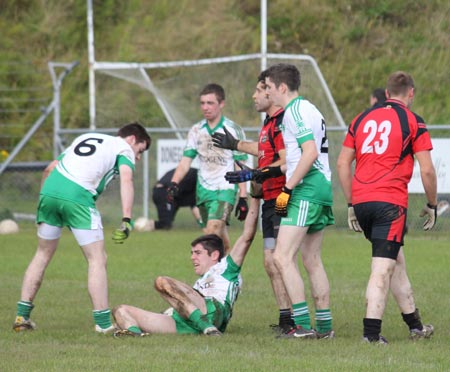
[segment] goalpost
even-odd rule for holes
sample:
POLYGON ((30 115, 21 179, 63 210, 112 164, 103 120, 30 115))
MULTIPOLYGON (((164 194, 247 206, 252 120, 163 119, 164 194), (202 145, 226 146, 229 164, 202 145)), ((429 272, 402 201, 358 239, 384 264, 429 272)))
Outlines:
MULTIPOLYGON (((113 132, 115 127, 128 121, 132 118, 139 120, 150 129, 153 138, 161 136, 166 139, 183 139, 191 125, 199 120, 198 103, 198 93, 204 85, 210 82, 217 82, 224 87, 227 95, 226 100, 225 114, 244 128, 249 138, 257 138, 262 118, 256 114, 251 97, 260 71, 281 60, 296 65, 300 70, 302 79, 300 94, 315 104, 325 117, 328 131, 341 136, 345 124, 316 61, 310 55, 279 54, 267 53, 267 0, 261 0, 261 49, 259 53, 203 59, 144 63, 96 61, 95 56, 92 0, 87 0, 88 49, 89 55, 89 97, 90 129, 107 132, 113 132), (161 116, 155 118, 149 114, 155 112, 155 107, 159 107, 161 116)), ((149 193, 149 161, 148 154, 144 157, 143 180, 143 215, 147 217, 149 193)), ((61 129, 62 135, 73 131, 61 129)))

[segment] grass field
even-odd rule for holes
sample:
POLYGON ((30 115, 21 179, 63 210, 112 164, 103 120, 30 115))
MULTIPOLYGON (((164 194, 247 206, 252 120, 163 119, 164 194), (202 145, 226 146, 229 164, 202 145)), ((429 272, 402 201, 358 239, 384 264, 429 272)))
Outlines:
MULTIPOLYGON (((93 330, 91 307, 86 288, 86 264, 70 233, 65 232, 58 250, 47 271, 45 279, 36 299, 32 317, 39 329, 30 333, 16 334, 11 329, 24 271, 35 250, 35 228, 30 224, 23 226, 19 235, 0 235, 0 371, 275 371, 450 371, 450 279, 448 266, 450 258, 448 233, 417 233, 407 236, 406 255, 409 273, 415 290, 416 300, 424 321, 432 323, 436 330, 433 339, 414 343, 409 340, 407 329, 392 298, 390 298, 383 322, 383 334, 391 343, 386 347, 362 344, 361 337, 365 300, 364 296, 370 265, 370 247, 361 235, 329 229, 325 237, 323 257, 331 284, 331 296, 334 327, 337 335, 335 340, 277 340, 268 326, 277 320, 277 311, 268 280, 262 265, 261 237, 259 233, 243 267, 244 286, 226 334, 221 338, 194 336, 155 335, 142 339, 118 339, 96 334, 93 330)), ((115 246, 108 240, 108 268, 111 306, 127 303, 157 311, 163 311, 167 306, 152 288, 153 278, 162 274, 176 277, 192 284, 195 278, 189 258, 189 242, 199 234, 197 229, 180 228, 169 232, 135 233, 124 245, 115 246)), ((233 242, 240 231, 237 222, 230 231, 233 242)), ((113 229, 109 227, 105 229, 107 236, 113 229)))

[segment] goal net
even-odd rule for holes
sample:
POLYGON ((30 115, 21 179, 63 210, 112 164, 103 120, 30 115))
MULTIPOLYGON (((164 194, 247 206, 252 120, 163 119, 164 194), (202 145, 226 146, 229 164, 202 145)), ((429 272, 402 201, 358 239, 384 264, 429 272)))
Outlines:
MULTIPOLYGON (((155 166, 158 159, 155 153, 158 139, 185 139, 188 130, 193 124, 201 119, 201 113, 199 107, 199 93, 205 84, 214 82, 223 86, 226 94, 224 114, 243 127, 248 139, 257 139, 262 117, 255 110, 252 97, 262 65, 262 54, 254 54, 190 61, 180 61, 149 63, 123 63, 95 62, 93 66, 95 73, 95 124, 97 130, 119 127, 125 123, 136 120, 148 128, 154 141, 150 153, 150 173, 148 178, 150 183, 142 186, 151 190, 151 185, 156 181, 157 173, 155 166)), ((301 73, 300 95, 309 100, 318 107, 326 120, 330 145, 330 163, 333 167, 342 141, 345 125, 326 83, 315 60, 307 55, 268 54, 264 64, 268 67, 273 64, 283 62, 296 65, 301 73)), ((335 193, 339 200, 341 193, 335 193)), ((338 192, 338 184, 333 185, 338 192)), ((181 150, 176 154, 181 157, 181 150)))
MULTIPOLYGON (((260 127, 260 118, 256 113, 251 99, 261 67, 261 59, 259 54, 201 60, 152 63, 118 63, 96 62, 94 66, 96 73, 96 124, 97 128, 108 127, 128 120, 132 117, 140 120, 149 127, 157 126, 178 129, 188 128, 195 122, 199 120, 198 95, 203 86, 211 82, 216 82, 224 87, 226 94, 225 114, 244 127, 260 127), (161 109, 159 117, 154 115, 156 105, 161 109)), ((295 65, 300 69, 302 81, 300 94, 315 104, 323 114, 328 126, 344 127, 343 121, 326 84, 314 59, 305 55, 283 55, 271 54, 267 59, 267 66, 281 61, 295 65)))

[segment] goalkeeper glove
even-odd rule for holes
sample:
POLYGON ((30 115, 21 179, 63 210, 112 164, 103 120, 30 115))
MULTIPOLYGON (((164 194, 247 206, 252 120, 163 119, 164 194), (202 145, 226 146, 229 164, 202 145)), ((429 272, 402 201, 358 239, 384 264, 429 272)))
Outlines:
POLYGON ((130 218, 124 218, 126 217, 122 218, 122 222, 119 228, 114 231, 112 239, 113 239, 116 244, 122 244, 129 236, 132 230, 132 223, 130 218))
POLYGON ((362 232, 362 228, 360 226, 355 214, 353 206, 349 202, 348 207, 348 225, 350 229, 356 232, 362 232))
POLYGON ((248 209, 247 199, 244 197, 240 197, 238 202, 236 206, 235 212, 235 216, 241 221, 245 220, 246 217, 248 213, 248 209))
POLYGON ((179 187, 178 183, 172 181, 167 189, 167 199, 169 203, 174 203, 175 198, 178 196, 179 192, 179 187))
POLYGON ((238 160, 235 160, 236 165, 238 165, 241 169, 241 171, 238 171, 228 172, 225 174, 225 178, 228 182, 233 184, 240 183, 252 180, 255 170, 242 163, 238 160))
POLYGON ((225 149, 233 150, 237 150, 237 148, 239 140, 235 138, 234 137, 226 128, 224 125, 223 129, 225 133, 226 134, 224 134, 217 132, 212 135, 212 139, 214 146, 225 149))
POLYGON ((431 230, 434 226, 436 222, 437 218, 437 205, 432 205, 428 203, 427 203, 420 213, 420 217, 422 217, 427 216, 427 217, 423 225, 423 230, 427 231, 431 230))
POLYGON ((283 175, 282 171, 280 166, 276 166, 272 167, 271 166, 267 166, 260 169, 255 170, 253 177, 253 180, 257 182, 258 183, 262 183, 266 180, 270 178, 273 178, 278 177, 283 175))
POLYGON ((275 207, 275 213, 280 216, 282 217, 286 217, 287 215, 287 207, 291 196, 292 190, 288 188, 284 185, 281 192, 278 196, 276 200, 275 207))
POLYGON ((245 170, 238 171, 226 172, 225 176, 224 176, 227 181, 232 184, 241 183, 249 181, 253 179, 254 170, 250 170, 244 169, 245 170))

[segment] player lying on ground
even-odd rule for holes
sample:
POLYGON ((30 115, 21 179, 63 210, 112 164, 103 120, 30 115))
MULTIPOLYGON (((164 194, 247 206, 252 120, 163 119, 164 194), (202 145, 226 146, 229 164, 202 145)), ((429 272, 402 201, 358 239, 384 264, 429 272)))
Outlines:
POLYGON ((259 208, 259 199, 252 198, 249 211, 245 221, 243 232, 236 242, 228 255, 224 257, 224 248, 223 241, 215 234, 204 235, 194 240, 191 244, 191 259, 196 274, 201 276, 192 287, 178 280, 165 276, 157 277, 154 283, 155 288, 159 293, 172 307, 163 314, 148 311, 129 305, 120 305, 113 309, 113 315, 120 330, 115 332, 114 336, 142 336, 150 333, 195 334, 220 335, 224 332, 231 317, 233 306, 236 300, 242 284, 242 279, 240 273, 243 262, 255 235, 259 208))

